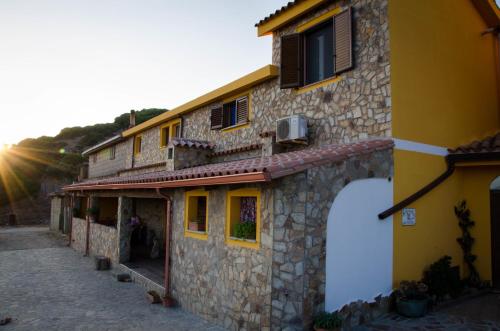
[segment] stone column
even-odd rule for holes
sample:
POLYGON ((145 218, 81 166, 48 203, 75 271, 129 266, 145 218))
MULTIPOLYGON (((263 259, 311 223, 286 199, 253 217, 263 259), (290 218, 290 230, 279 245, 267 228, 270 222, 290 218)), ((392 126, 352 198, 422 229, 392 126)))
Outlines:
POLYGON ((132 198, 121 196, 118 199, 118 211, 117 228, 118 234, 117 238, 118 242, 118 262, 121 263, 129 261, 130 257, 130 229, 128 224, 130 219, 132 215, 132 198))

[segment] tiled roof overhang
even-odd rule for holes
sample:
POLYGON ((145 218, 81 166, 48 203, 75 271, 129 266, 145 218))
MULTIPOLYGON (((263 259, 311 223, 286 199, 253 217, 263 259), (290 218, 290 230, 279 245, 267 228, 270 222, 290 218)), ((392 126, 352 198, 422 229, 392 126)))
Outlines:
POLYGON ((462 145, 454 149, 449 149, 450 154, 460 154, 483 153, 491 153, 500 152, 500 132, 496 134, 485 138, 486 139, 478 140, 474 141, 468 144, 462 145))
POLYGON ((200 149, 211 150, 215 148, 215 145, 207 141, 183 138, 177 138, 177 137, 172 139, 172 145, 176 146, 177 147, 184 147, 189 148, 200 149))
POLYGON ((328 145, 320 147, 262 157, 207 165, 171 171, 162 171, 126 177, 117 177, 99 180, 90 180, 64 187, 63 191, 100 190, 139 189, 150 189, 218 185, 244 183, 267 182, 282 177, 298 173, 313 167, 344 161, 349 158, 359 155, 369 154, 375 151, 393 148, 393 141, 389 139, 375 139, 355 143, 340 145, 328 145))

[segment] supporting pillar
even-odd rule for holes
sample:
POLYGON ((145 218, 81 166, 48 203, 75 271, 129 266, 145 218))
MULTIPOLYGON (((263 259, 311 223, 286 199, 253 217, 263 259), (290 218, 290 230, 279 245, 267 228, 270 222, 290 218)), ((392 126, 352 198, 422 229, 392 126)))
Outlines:
POLYGON ((118 241, 118 262, 123 263, 129 261, 130 257, 130 229, 129 222, 132 215, 132 211, 133 199, 128 197, 120 196, 118 199, 118 217, 117 221, 118 241))

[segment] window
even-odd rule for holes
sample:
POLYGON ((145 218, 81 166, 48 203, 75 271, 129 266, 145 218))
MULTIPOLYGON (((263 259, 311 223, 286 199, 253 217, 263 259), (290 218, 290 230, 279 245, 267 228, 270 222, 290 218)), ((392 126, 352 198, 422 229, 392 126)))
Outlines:
POLYGON ((171 121, 160 127, 160 148, 167 147, 172 138, 176 137, 180 138, 181 136, 181 119, 176 119, 171 121))
POLYGON ((73 213, 73 217, 81 219, 86 219, 87 212, 88 206, 88 197, 78 197, 74 200, 73 213))
POLYGON ((329 21, 309 30, 304 34, 305 54, 305 84, 311 84, 334 76, 333 63, 334 56, 333 51, 333 21, 329 19, 329 21))
POLYGON ((111 146, 109 149, 109 158, 110 160, 114 160, 116 156, 116 146, 111 146))
POLYGON ((92 162, 95 163, 97 162, 97 153, 93 154, 92 155, 92 162))
POLYGON ((227 195, 226 228, 226 243, 233 245, 237 245, 249 248, 258 249, 260 241, 260 190, 256 189, 241 189, 239 190, 229 191, 227 195))
POLYGON ((281 41, 281 54, 280 85, 282 89, 289 88, 295 88, 325 80, 353 68, 352 42, 352 15, 351 8, 334 15, 332 10, 332 16, 300 33, 291 34, 282 36, 281 41))
POLYGON ((228 128, 231 127, 247 123, 249 119, 249 107, 248 96, 244 96, 235 100, 225 103, 222 106, 212 109, 211 114, 211 128, 212 130, 228 128))
POLYGON ((141 153, 142 149, 142 137, 143 136, 139 135, 135 137, 134 146, 134 155, 137 155, 141 153))
POLYGON ((200 239, 207 239, 208 235, 208 192, 201 190, 197 190, 195 191, 190 191, 185 193, 185 236, 200 239))
POLYGON ((97 218, 95 220, 96 223, 103 225, 116 227, 117 223, 118 205, 118 198, 114 197, 99 197, 97 200, 96 210, 97 214, 97 218))

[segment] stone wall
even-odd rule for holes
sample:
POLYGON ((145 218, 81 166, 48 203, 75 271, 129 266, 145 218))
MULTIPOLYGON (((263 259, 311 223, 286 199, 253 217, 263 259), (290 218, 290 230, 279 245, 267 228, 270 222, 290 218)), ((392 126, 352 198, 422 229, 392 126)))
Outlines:
MULTIPOLYGON (((388 18, 387 11, 387 0, 344 0, 333 2, 274 33, 273 38, 273 64, 280 66, 280 39, 282 35, 295 32, 297 26, 340 5, 352 4, 354 11, 354 54, 355 64, 354 69, 341 74, 338 81, 309 91, 298 89, 280 89, 278 78, 259 84, 248 91, 251 107, 249 115, 251 123, 238 129, 227 131, 210 129, 210 110, 221 103, 217 101, 182 116, 183 137, 191 139, 212 141, 216 145, 215 152, 264 142, 259 133, 274 131, 276 120, 294 114, 303 114, 308 120, 310 136, 310 147, 332 143, 344 143, 372 137, 391 136, 391 103, 388 18)), ((166 161, 166 149, 159 148, 160 131, 158 126, 143 132, 143 151, 135 159, 135 167, 166 161)), ((235 155, 229 159, 234 159, 239 156, 235 155)))
POLYGON ((62 221, 63 205, 62 206, 63 201, 62 197, 58 196, 53 196, 51 200, 51 209, 50 222, 50 226, 49 226, 51 231, 59 231, 60 222, 62 221))
POLYGON ((87 220, 73 217, 72 222, 71 247, 77 251, 81 253, 85 253, 86 247, 87 224, 87 220))
POLYGON ((120 170, 124 169, 126 165, 127 154, 132 153, 132 151, 128 146, 128 142, 121 142, 116 145, 115 159, 110 159, 110 148, 106 148, 93 154, 89 155, 89 169, 88 173, 90 178, 101 177, 105 176, 114 175, 120 170), (93 160, 93 155, 97 154, 97 159, 95 163, 93 160))
POLYGON ((352 180, 374 177, 388 178, 392 176, 392 149, 352 158, 345 162, 313 168, 303 173, 283 178, 277 185, 274 195, 275 201, 273 258, 272 299, 272 325, 274 329, 300 330, 310 327, 313 315, 324 310, 325 288, 326 226, 331 206, 337 194, 352 180))
POLYGON ((228 187, 223 186, 210 189, 208 204, 208 240, 201 240, 184 236, 184 191, 175 190, 173 207, 172 272, 172 295, 182 307, 205 318, 216 322, 231 330, 270 330, 271 296, 272 219, 273 204, 272 189, 268 186, 262 186, 261 197, 261 241, 259 250, 234 246, 228 246, 225 242, 225 203, 228 187))
POLYGON ((114 227, 107 226, 96 223, 90 223, 89 242, 89 254, 92 256, 101 255, 110 258, 113 264, 117 264, 119 259, 118 254, 118 246, 117 229, 114 227))

